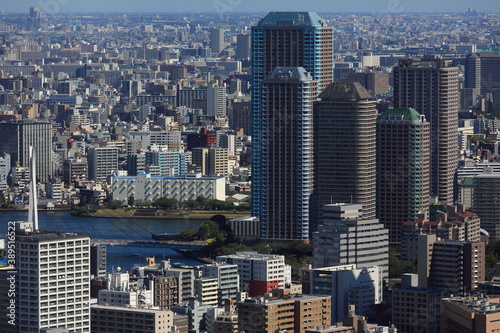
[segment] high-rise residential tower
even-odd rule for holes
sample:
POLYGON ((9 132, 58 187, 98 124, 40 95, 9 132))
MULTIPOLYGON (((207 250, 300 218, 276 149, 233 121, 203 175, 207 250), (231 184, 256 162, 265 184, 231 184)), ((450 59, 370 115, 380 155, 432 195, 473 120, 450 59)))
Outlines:
POLYGON ((311 200, 311 212, 312 232, 316 231, 316 227, 320 222, 323 209, 323 205, 334 203, 357 203, 363 205, 363 218, 371 219, 375 218, 376 208, 376 119, 377 115, 376 102, 368 92, 358 82, 336 82, 328 86, 320 95, 321 101, 314 103, 314 191, 311 200))
POLYGON ((316 83, 305 69, 298 67, 277 67, 263 83, 262 105, 260 109, 261 127, 259 153, 258 159, 259 171, 253 173, 256 190, 253 194, 253 213, 261 221, 261 234, 262 238, 281 239, 309 239, 309 198, 312 192, 313 180, 313 160, 312 102, 316 99, 316 83))
POLYGON ((380 221, 389 231, 389 242, 400 242, 401 229, 404 222, 417 220, 419 212, 429 207, 429 146, 430 142, 429 133, 429 123, 425 120, 425 116, 418 113, 414 108, 394 108, 387 111, 377 118, 377 130, 378 148, 377 152, 378 178, 378 216, 380 221))
POLYGON ((52 126, 50 122, 46 122, 33 120, 21 120, 23 121, 0 122, 0 132, 2 136, 2 140, 0 140, 0 152, 11 154, 11 166, 19 165, 25 167, 29 167, 29 146, 35 147, 37 164, 36 166, 37 176, 40 182, 47 182, 52 176, 53 171, 52 154, 52 126))
POLYGON ((444 203, 453 204, 454 184, 454 178, 458 163, 458 142, 457 138, 458 124, 459 93, 458 68, 452 66, 452 60, 434 58, 432 59, 400 59, 398 66, 394 68, 394 107, 399 108, 411 107, 415 109, 421 114, 425 115, 426 120, 430 123, 431 146, 430 150, 431 162, 430 174, 431 180, 430 184, 431 195, 444 203))
MULTIPOLYGON (((267 103, 263 100, 271 95, 264 96, 263 81, 278 67, 302 67, 317 83, 317 92, 321 92, 333 79, 333 28, 327 25, 315 12, 271 12, 252 29, 252 70, 253 82, 252 86, 253 160, 252 173, 253 215, 262 219, 261 237, 270 238, 308 238, 304 232, 309 229, 309 219, 305 209, 308 205, 309 199, 307 193, 312 190, 312 136, 312 123, 296 121, 310 117, 306 113, 311 112, 310 107, 316 97, 303 95, 294 96, 283 94, 283 101, 287 100, 288 109, 296 108, 296 112, 280 112, 280 118, 275 111, 271 113, 266 110, 278 110, 277 104, 264 111, 263 106, 267 103), (272 221, 267 216, 279 206, 268 206, 266 200, 279 200, 268 196, 278 188, 284 200, 289 190, 301 197, 286 209, 288 215, 272 221), (282 153, 281 159, 268 159, 273 154, 278 153, 279 149, 270 150, 268 145, 277 143, 268 140, 269 135, 276 136, 278 131, 284 134, 289 138, 282 135, 283 144, 291 148, 293 142, 300 145, 295 148, 306 156, 304 163, 309 165, 305 168, 299 167, 296 152, 292 154, 282 153), (276 163, 285 165, 285 155, 293 173, 288 175, 288 186, 273 177, 269 178, 269 171, 273 168, 278 172, 276 163), (309 103, 309 111, 305 112, 293 105, 293 103, 309 103), (308 175, 305 183, 294 176, 299 174, 308 175), (302 206, 300 214, 290 211, 302 206), (301 139, 294 131, 301 127, 301 139), (290 229, 293 224, 300 227, 294 231, 290 229), (285 126, 274 128, 279 123, 285 126)), ((283 168, 283 181, 287 172, 283 168)), ((278 95, 273 95, 276 99, 273 103, 277 103, 278 95)), ((297 74, 303 71, 291 70, 297 74)), ((285 102, 279 107, 285 109, 285 102)), ((286 200, 295 200, 291 196, 286 200)))

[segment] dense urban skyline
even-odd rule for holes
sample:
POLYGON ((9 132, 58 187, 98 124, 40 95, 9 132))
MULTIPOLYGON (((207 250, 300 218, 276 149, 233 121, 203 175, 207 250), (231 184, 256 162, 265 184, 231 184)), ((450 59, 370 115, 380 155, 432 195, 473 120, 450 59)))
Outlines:
POLYGON ((473 3, 463 0, 434 2, 430 0, 419 1, 405 0, 387 0, 374 2, 366 0, 354 2, 344 2, 330 3, 319 0, 314 0, 306 2, 296 0, 286 1, 275 1, 271 2, 262 0, 249 1, 245 0, 221 0, 203 1, 199 0, 187 2, 173 2, 149 0, 139 2, 130 0, 104 2, 96 0, 89 0, 84 2, 72 0, 21 0, 21 1, 2 3, 2 10, 9 12, 22 13, 27 11, 32 6, 39 6, 44 13, 64 12, 170 12, 263 12, 280 10, 281 11, 308 11, 313 10, 319 12, 359 12, 379 14, 396 14, 408 12, 420 12, 424 13, 435 12, 465 12, 470 5, 480 12, 500 12, 500 6, 497 1, 485 0, 480 0, 473 3))

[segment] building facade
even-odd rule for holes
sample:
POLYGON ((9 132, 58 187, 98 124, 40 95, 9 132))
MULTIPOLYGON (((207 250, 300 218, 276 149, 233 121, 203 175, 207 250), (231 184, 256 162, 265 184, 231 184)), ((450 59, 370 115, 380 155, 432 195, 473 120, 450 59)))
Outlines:
POLYGON ((261 254, 254 252, 237 252, 235 255, 219 256, 215 259, 219 263, 237 265, 239 277, 239 290, 243 292, 248 292, 250 297, 261 296, 278 288, 284 288, 286 283, 291 283, 291 266, 285 265, 284 256, 277 255, 261 254))
POLYGON ((316 97, 316 82, 312 80, 311 75, 302 68, 294 67, 277 67, 267 78, 263 84, 262 96, 260 144, 253 156, 254 166, 257 170, 252 169, 252 215, 260 219, 261 227, 261 237, 271 239, 309 239, 309 201, 313 186, 313 142, 312 103, 316 97))
POLYGON ((389 241, 388 230, 376 219, 361 219, 362 209, 362 205, 351 205, 339 204, 337 205, 325 205, 323 215, 323 224, 319 226, 319 230, 313 234, 312 240, 313 244, 313 267, 318 268, 352 264, 356 264, 357 268, 363 268, 377 266, 381 267, 382 277, 388 279, 389 261, 389 241))
POLYGON ((100 182, 105 182, 111 175, 113 171, 118 171, 118 148, 114 147, 94 147, 89 149, 87 158, 89 167, 88 169, 89 179, 100 182))
POLYGON ((194 200, 202 195, 205 199, 213 199, 225 201, 225 177, 202 177, 201 174, 187 174, 182 177, 152 177, 148 173, 134 177, 113 177, 112 181, 113 191, 113 200, 118 200, 126 202, 132 194, 136 200, 146 201, 145 200, 153 201, 163 197, 171 199, 176 199, 181 201, 194 200))
POLYGON ((490 234, 491 238, 497 239, 500 235, 500 207, 497 203, 497 200, 500 196, 500 174, 490 173, 485 172, 476 176, 473 178, 472 195, 472 205, 474 212, 478 215, 481 220, 481 228, 485 229, 490 234))
POLYGON ((18 292, 18 306, 16 314, 19 318, 18 326, 20 332, 38 332, 42 329, 58 327, 65 328, 71 333, 79 333, 90 332, 90 240, 87 234, 64 232, 59 233, 39 231, 33 232, 18 232, 16 236, 16 253, 18 292))
POLYGON ((29 146, 35 147, 37 165, 36 170, 39 181, 46 182, 50 180, 53 174, 52 147, 52 123, 33 120, 21 120, 23 121, 0 122, 0 133, 2 133, 2 140, 0 140, 0 152, 6 153, 10 154, 11 167, 15 167, 17 163, 23 167, 29 167, 29 146))
MULTIPOLYGON (((310 157, 304 157, 304 166, 296 165, 301 159, 295 154, 312 154, 312 120, 305 120, 312 116, 311 107, 316 95, 310 90, 309 94, 296 94, 295 99, 290 89, 298 91, 306 88, 307 82, 295 83, 289 82, 288 87, 276 81, 278 72, 270 76, 277 67, 302 67, 301 73, 307 72, 317 83, 317 91, 321 92, 333 79, 333 28, 328 26, 315 12, 271 12, 252 29, 252 134, 253 164, 252 169, 253 215, 261 220, 261 236, 265 238, 307 239, 309 231, 309 219, 306 210, 312 185, 310 157), (279 222, 278 217, 266 216, 272 212, 285 211, 269 205, 266 200, 273 200, 275 195, 267 190, 277 188, 269 183, 279 181, 269 177, 268 170, 279 170, 281 166, 271 166, 282 158, 271 158, 272 154, 277 153, 282 147, 277 151, 269 145, 281 143, 294 151, 295 156, 290 159, 281 176, 286 178, 289 163, 295 164, 295 168, 301 172, 300 176, 294 172, 285 180, 297 179, 300 187, 293 186, 293 191, 298 192, 304 199, 282 198, 293 201, 287 204, 295 210, 299 205, 301 212, 288 211, 286 219, 279 222), (281 105, 277 94, 280 89, 288 89, 286 100, 281 105), (284 109, 286 103, 286 111, 279 115, 274 111, 284 109), (266 87, 266 94, 264 97, 264 82, 269 77, 266 87), (304 176, 308 179, 299 179, 304 176)), ((282 153, 284 158, 289 153, 282 153)), ((286 94, 284 90, 278 94, 286 94)), ((293 70, 295 77, 298 72, 293 70)))
POLYGON ((311 231, 315 232, 322 219, 323 205, 334 203, 349 202, 363 205, 363 218, 372 219, 376 217, 376 119, 377 115, 376 102, 368 92, 359 83, 343 82, 337 82, 328 86, 320 96, 321 101, 314 103, 314 190, 311 200, 311 220, 313 224, 311 231))
POLYGON ((407 108, 390 109, 377 118, 377 136, 378 143, 377 147, 378 181, 378 216, 380 221, 389 231, 389 240, 396 243, 400 242, 402 225, 403 222, 416 220, 420 211, 428 208, 430 196, 429 187, 430 177, 430 140, 429 123, 425 120, 425 116, 419 114, 415 109, 407 108))
POLYGON ((459 91, 458 68, 452 66, 452 60, 436 59, 400 59, 398 66, 394 68, 394 106, 398 108, 413 108, 423 115, 430 124, 431 147, 430 152, 431 165, 430 172, 430 191, 432 196, 445 203, 453 204, 454 186, 454 178, 458 163, 458 144, 457 140, 458 126, 459 91))

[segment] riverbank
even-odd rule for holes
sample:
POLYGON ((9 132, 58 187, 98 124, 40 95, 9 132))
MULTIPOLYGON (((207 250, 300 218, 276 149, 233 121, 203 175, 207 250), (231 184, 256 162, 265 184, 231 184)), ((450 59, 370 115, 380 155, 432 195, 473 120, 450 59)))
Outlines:
POLYGON ((176 251, 181 254, 187 258, 191 258, 190 259, 199 261, 205 264, 212 264, 215 262, 211 259, 206 257, 201 256, 199 250, 179 249, 173 249, 176 251))
POLYGON ((85 214, 78 214, 72 210, 72 215, 76 216, 94 218, 126 219, 173 219, 177 220, 181 219, 198 220, 205 220, 209 219, 215 215, 223 215, 228 219, 250 216, 250 211, 235 212, 233 211, 184 211, 178 210, 174 211, 170 211, 142 209, 101 209, 94 212, 89 212, 89 215, 85 214))

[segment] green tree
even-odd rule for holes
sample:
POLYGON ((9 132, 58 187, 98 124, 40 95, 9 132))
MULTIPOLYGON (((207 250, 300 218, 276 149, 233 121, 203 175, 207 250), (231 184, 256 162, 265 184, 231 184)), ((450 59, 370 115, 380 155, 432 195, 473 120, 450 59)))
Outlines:
POLYGON ((163 198, 165 197, 158 199, 155 201, 155 205, 160 208, 167 210, 177 209, 179 205, 179 201, 177 199, 163 198))
POLYGON ((128 205, 130 206, 134 206, 135 202, 135 198, 134 195, 130 195, 128 199, 128 205))
POLYGON ((123 201, 119 200, 112 200, 109 204, 109 208, 115 210, 121 208, 122 208, 123 204, 123 201))
POLYGON ((192 241, 197 239, 198 237, 198 231, 194 229, 183 229, 179 234, 179 238, 184 241, 192 241))

